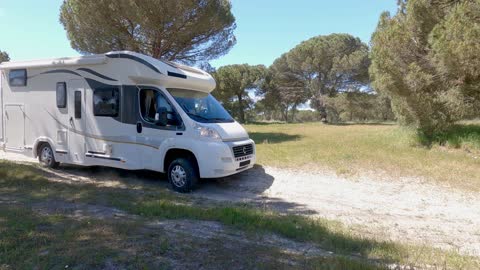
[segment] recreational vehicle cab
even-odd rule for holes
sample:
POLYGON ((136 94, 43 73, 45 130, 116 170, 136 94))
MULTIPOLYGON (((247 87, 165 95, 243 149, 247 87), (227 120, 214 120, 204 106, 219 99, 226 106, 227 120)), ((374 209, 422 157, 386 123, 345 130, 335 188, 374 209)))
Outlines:
POLYGON ((228 176, 252 168, 255 162, 255 145, 241 125, 237 123, 211 94, 216 84, 213 78, 202 70, 156 59, 135 52, 121 51, 99 55, 21 62, 5 62, 0 65, 1 115, 1 146, 4 151, 18 152, 37 158, 44 166, 55 167, 62 163, 86 166, 106 166, 134 170, 151 170, 166 173, 173 189, 180 192, 187 192, 192 189, 199 178, 215 178, 228 176))

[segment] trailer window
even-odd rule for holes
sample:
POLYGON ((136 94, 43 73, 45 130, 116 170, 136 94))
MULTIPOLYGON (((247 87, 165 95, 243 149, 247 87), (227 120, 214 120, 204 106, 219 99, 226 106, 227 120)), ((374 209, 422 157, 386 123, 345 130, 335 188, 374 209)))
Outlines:
POLYGON ((94 89, 93 103, 94 113, 95 116, 112 117, 117 117, 119 114, 120 92, 118 88, 104 88, 100 89, 94 89))
POLYGON ((56 86, 56 98, 57 108, 66 108, 67 105, 66 84, 65 82, 58 82, 56 86))
POLYGON ((77 119, 81 119, 81 111, 82 101, 81 103, 82 96, 82 92, 80 91, 75 91, 74 96, 74 107, 75 118, 77 119))
POLYGON ((26 86, 27 84, 27 73, 26 69, 18 69, 16 70, 11 70, 9 73, 9 82, 10 86, 18 86, 16 87, 26 86))

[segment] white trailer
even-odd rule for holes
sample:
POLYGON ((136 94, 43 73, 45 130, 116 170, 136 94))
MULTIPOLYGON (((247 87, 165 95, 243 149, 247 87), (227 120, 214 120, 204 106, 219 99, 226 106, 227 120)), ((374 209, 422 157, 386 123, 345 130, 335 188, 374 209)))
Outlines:
POLYGON ((18 152, 38 159, 44 166, 55 167, 61 163, 85 166, 106 166, 134 170, 151 170, 166 173, 173 189, 180 192, 191 191, 199 178, 215 178, 228 176, 252 168, 255 162, 255 145, 241 125, 237 123, 210 93, 216 86, 213 77, 202 70, 156 59, 133 52, 123 51, 90 56, 19 62, 5 62, 0 65, 1 109, 1 146, 4 151, 18 152))

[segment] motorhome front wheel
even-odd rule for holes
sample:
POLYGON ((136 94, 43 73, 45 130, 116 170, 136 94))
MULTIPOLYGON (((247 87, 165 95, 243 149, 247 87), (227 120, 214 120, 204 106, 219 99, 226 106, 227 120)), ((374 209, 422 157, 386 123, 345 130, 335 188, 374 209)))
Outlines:
POLYGON ((185 193, 190 192, 195 186, 198 181, 198 174, 195 168, 193 163, 188 159, 180 158, 175 160, 169 165, 168 174, 168 178, 173 190, 178 192, 185 193))

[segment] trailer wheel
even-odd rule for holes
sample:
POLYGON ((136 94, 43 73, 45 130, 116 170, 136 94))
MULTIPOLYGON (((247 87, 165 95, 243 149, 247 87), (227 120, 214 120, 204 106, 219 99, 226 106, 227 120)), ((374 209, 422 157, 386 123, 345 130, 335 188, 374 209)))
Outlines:
POLYGON ((59 166, 59 162, 56 162, 54 155, 54 153, 52 149, 48 143, 45 143, 40 146, 38 155, 39 161, 44 167, 51 168, 56 168, 59 166))
POLYGON ((190 159, 182 158, 177 158, 170 163, 168 170, 168 179, 171 185, 172 189, 178 192, 183 193, 187 193, 193 190, 198 181, 199 177, 196 168, 193 163, 190 159))

